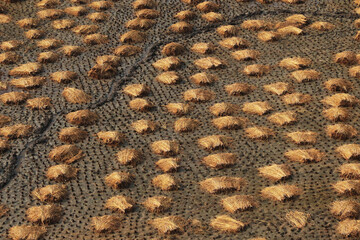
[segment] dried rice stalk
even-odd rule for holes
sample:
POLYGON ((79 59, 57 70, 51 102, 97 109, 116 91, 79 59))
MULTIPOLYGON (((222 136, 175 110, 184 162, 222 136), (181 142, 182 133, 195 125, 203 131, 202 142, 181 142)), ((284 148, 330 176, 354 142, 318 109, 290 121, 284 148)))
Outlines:
POLYGON ((360 145, 358 144, 347 144, 337 147, 335 151, 339 153, 343 158, 347 160, 351 160, 358 159, 360 156, 360 145))
POLYGON ((330 120, 335 122, 340 121, 345 121, 349 118, 350 114, 348 110, 345 108, 337 107, 333 107, 328 109, 327 109, 323 111, 324 117, 330 120))
POLYGON ((101 131, 96 134, 96 135, 99 140, 105 144, 110 145, 118 145, 124 142, 125 136, 124 134, 118 131, 101 131))
POLYGON ((132 97, 137 97, 142 96, 146 94, 150 91, 150 89, 147 85, 143 84, 130 84, 132 85, 127 85, 123 90, 124 93, 132 97))
POLYGON ((65 163, 69 164, 80 159, 84 157, 84 154, 82 150, 76 146, 71 144, 67 145, 64 145, 56 147, 52 150, 50 151, 49 156, 50 159, 57 162, 65 163))
MULTIPOLYGON (((0 139, 0 153, 1 153, 9 149, 10 147, 9 142, 8 144, 8 140, 4 139, 0 139)), ((0 206, 0 219, 1 217, 1 204, 0 206)))
POLYGON ((12 121, 11 117, 4 115, 0 114, 0 127, 2 127, 6 125, 12 121))
POLYGON ((196 8, 201 11, 204 12, 213 12, 217 11, 220 7, 219 5, 214 2, 208 1, 204 1, 206 2, 202 2, 198 4, 197 4, 196 8))
POLYGON ((278 40, 281 36, 278 32, 270 31, 260 31, 257 35, 258 39, 264 42, 270 42, 278 40))
POLYGON ((178 142, 174 140, 159 140, 161 141, 156 141, 151 144, 151 148, 153 152, 154 153, 161 156, 173 156, 178 154, 180 149, 180 146, 178 142))
POLYGON ((3 24, 10 23, 12 19, 11 17, 5 14, 0 14, 0 24, 3 24))
POLYGON ((356 237, 360 235, 360 220, 348 219, 346 219, 340 222, 339 223, 336 228, 337 233, 338 233, 345 236, 352 236, 356 237))
POLYGON ((203 72, 195 74, 191 76, 190 75, 190 80, 194 83, 198 85, 207 85, 212 83, 218 80, 218 77, 216 75, 205 73, 207 72, 203 72))
POLYGON ((18 40, 11 40, 9 41, 5 41, 0 44, 0 48, 4 51, 13 51, 19 49, 19 47, 23 45, 23 42, 18 40))
POLYGON ((360 179, 360 164, 358 163, 347 163, 349 164, 344 164, 340 166, 338 170, 339 170, 341 177, 348 179, 360 179))
POLYGON ((59 221, 60 220, 63 213, 62 207, 58 205, 44 205, 40 206, 37 206, 31 207, 26 211, 27 219, 28 221, 36 223, 47 224, 55 223, 59 221))
POLYGON ((219 215, 215 217, 217 218, 211 220, 210 225, 212 227, 216 230, 217 230, 224 233, 235 233, 240 231, 244 229, 246 225, 246 224, 231 217, 226 215, 219 215))
POLYGON ((335 27, 335 25, 328 22, 317 21, 317 22, 312 23, 309 27, 314 30, 325 31, 333 30, 335 27))
POLYGON ((233 139, 230 137, 223 135, 211 135, 198 139, 198 141, 197 142, 200 147, 206 150, 210 150, 208 151, 214 150, 228 148, 230 145, 233 139))
POLYGON ((172 201, 173 200, 169 197, 163 196, 153 196, 155 197, 150 197, 148 198, 142 203, 147 210, 154 213, 159 213, 163 212, 167 210, 171 207, 172 201))
POLYGON ((155 131, 157 127, 156 123, 150 120, 146 120, 142 119, 144 120, 139 120, 132 123, 131 125, 137 133, 143 134, 150 133, 155 131))
POLYGON ((59 57, 59 55, 58 54, 51 51, 47 51, 49 52, 45 52, 39 53, 37 60, 40 63, 53 63, 57 61, 59 57))
POLYGON ((360 78, 360 66, 359 65, 349 68, 349 75, 352 77, 360 78))
POLYGON ((131 211, 134 209, 135 201, 132 199, 131 198, 120 195, 118 195, 113 197, 112 197, 106 201, 105 208, 114 211, 122 213, 126 213, 131 211))
POLYGON ((54 39, 42 39, 44 40, 39 40, 36 44, 39 48, 46 49, 46 50, 51 49, 57 48, 61 46, 63 43, 63 41, 62 40, 54 39))
POLYGON ((351 51, 344 51, 339 53, 338 53, 334 55, 334 62, 337 63, 348 65, 351 65, 357 63, 357 61, 356 54, 351 51))
MULTIPOLYGON (((285 27, 278 28, 277 32, 282 36, 293 35, 301 35, 303 32, 303 30, 295 26, 283 26, 285 27)), ((284 24, 288 24, 290 23, 286 23, 284 24)))
POLYGON ((220 130, 229 130, 242 128, 246 125, 247 119, 241 117, 227 116, 222 116, 224 117, 219 117, 212 120, 213 125, 220 130))
POLYGON ((114 189, 120 189, 126 187, 128 187, 134 179, 134 175, 131 174, 126 172, 113 172, 105 177, 105 181, 106 185, 114 189))
POLYGON ((222 103, 217 103, 209 107, 210 112, 215 116, 222 116, 231 115, 235 113, 238 109, 238 107, 237 105, 225 102, 220 102, 222 103))
POLYGON ((248 30, 257 31, 262 30, 266 30, 270 29, 270 23, 264 20, 245 20, 241 25, 241 27, 248 30))
POLYGON ((36 240, 41 239, 46 232, 46 230, 45 226, 22 225, 16 225, 18 226, 14 226, 9 229, 9 233, 8 235, 10 239, 15 240, 23 240, 27 239, 36 240))
POLYGON ((340 195, 356 195, 360 194, 360 180, 345 180, 343 181, 339 181, 334 184, 333 185, 334 190, 340 195))
POLYGON ((63 30, 72 28, 75 25, 75 21, 70 19, 59 19, 61 20, 56 20, 52 22, 52 27, 57 30, 63 30))
POLYGON ((47 97, 40 97, 38 98, 28 99, 27 102, 26 107, 33 109, 40 110, 45 110, 51 108, 53 106, 51 98, 47 97))
POLYGON ((230 49, 241 49, 246 48, 251 44, 248 41, 242 38, 238 37, 228 37, 230 38, 226 38, 220 41, 219 44, 220 45, 223 47, 230 49))
POLYGON ((279 66, 284 68, 288 70, 297 70, 308 67, 310 66, 312 61, 311 60, 307 58, 297 57, 292 57, 290 58, 285 58, 279 62, 279 66))
POLYGON ((116 154, 117 161, 121 164, 124 165, 135 165, 142 160, 143 154, 139 151, 135 149, 124 149, 120 151, 116 154))
POLYGON ((20 56, 14 52, 4 52, 6 53, 1 53, 0 56, 0 64, 15 64, 20 58, 20 56))
POLYGON ((167 216, 169 217, 158 218, 151 220, 150 223, 160 234, 167 235, 179 233, 180 234, 184 232, 184 228, 185 224, 186 223, 184 219, 178 216, 167 216))
POLYGON ((113 2, 111 1, 93 1, 95 2, 91 2, 88 6, 97 11, 103 11, 108 9, 112 7, 113 6, 113 2))
POLYGON ((103 44, 108 43, 109 39, 107 35, 99 34, 100 33, 97 33, 93 34, 87 35, 83 38, 83 42, 87 44, 92 45, 103 44))
POLYGON ((150 110, 154 105, 154 104, 146 99, 142 98, 135 98, 129 102, 129 105, 130 109, 137 111, 145 112, 150 110))
POLYGON ((232 177, 225 176, 221 177, 215 177, 206 179, 200 182, 199 183, 201 188, 209 193, 214 194, 225 192, 234 191, 239 191, 244 188, 245 184, 246 186, 246 182, 243 178, 237 177, 232 177))
POLYGON ((322 102, 327 105, 334 107, 344 107, 353 106, 357 104, 358 103, 358 99, 354 96, 346 93, 339 93, 331 96, 329 96, 323 99, 322 102))
POLYGON ((263 102, 257 101, 259 102, 250 102, 244 103, 242 110, 243 111, 246 113, 252 114, 263 115, 267 113, 272 110, 272 108, 268 102, 263 102))
POLYGON ((160 16, 160 12, 154 9, 143 9, 136 11, 135 14, 138 18, 147 19, 155 19, 159 17, 160 16))
POLYGON ((176 56, 181 54, 185 51, 185 47, 181 44, 176 42, 172 42, 167 44, 162 48, 162 49, 161 53, 166 56, 176 56))
POLYGON ((291 91, 291 87, 290 84, 283 82, 276 82, 276 83, 265 85, 263 87, 265 91, 275 94, 279 96, 284 95, 282 94, 289 93, 291 91))
POLYGON ((10 82, 10 84, 18 88, 26 89, 30 89, 34 88, 39 87, 45 83, 46 79, 45 77, 41 77, 29 76, 31 77, 26 77, 14 79, 13 78, 10 82))
POLYGON ((135 43, 139 43, 144 41, 146 37, 146 34, 142 32, 136 30, 132 30, 128 32, 127 32, 122 35, 121 34, 120 40, 121 42, 126 43, 132 44, 135 43))
POLYGON ((95 13, 90 13, 85 17, 87 18, 93 22, 99 23, 97 22, 102 22, 106 21, 109 17, 109 14, 101 12, 93 12, 95 13))
POLYGON ((326 132, 329 137, 336 139, 345 140, 351 138, 352 138, 357 135, 357 130, 353 127, 351 125, 341 124, 336 124, 332 125, 328 125, 326 128, 326 132))
POLYGON ((239 28, 234 25, 223 25, 219 27, 216 30, 217 34, 223 37, 232 37, 237 35, 239 28))
POLYGON ((68 113, 66 116, 66 120, 70 123, 72 124, 81 126, 82 125, 84 126, 91 125, 98 121, 99 117, 96 113, 89 110, 79 110, 77 111, 68 113))
POLYGON ((355 218, 359 216, 360 212, 360 205, 357 201, 351 200, 340 200, 333 202, 331 205, 330 212, 336 217, 342 220, 349 218, 355 218))
POLYGON ((285 135, 290 138, 294 143, 299 144, 315 144, 316 142, 316 138, 318 134, 316 132, 308 131, 295 131, 297 132, 292 132, 285 135))
POLYGON ((14 68, 9 71, 9 75, 14 76, 25 76, 34 75, 38 73, 42 70, 42 66, 40 63, 32 62, 28 62, 28 63, 20 65, 20 66, 14 68))
POLYGON ((243 73, 249 76, 255 76, 260 77, 266 74, 270 71, 270 66, 268 65, 256 64, 252 64, 254 65, 248 65, 243 69, 243 73))
POLYGON ((23 19, 22 19, 18 21, 17 22, 17 23, 19 27, 27 29, 32 28, 36 28, 40 22, 40 20, 39 19, 31 18, 25 18, 23 19))
POLYGON ((171 25, 169 28, 170 31, 176 33, 188 33, 192 32, 193 28, 192 24, 190 24, 184 21, 180 21, 176 23, 171 25))
POLYGON ((287 94, 282 97, 282 101, 283 100, 285 104, 292 105, 302 105, 309 102, 311 99, 312 98, 311 95, 307 94, 297 93, 290 93, 292 94, 287 94))
POLYGON ((267 187, 261 190, 261 196, 265 198, 274 201, 283 201, 287 199, 290 199, 299 195, 303 192, 302 191, 301 189, 294 185, 283 184, 280 184, 268 187, 267 187))
POLYGON ((214 92, 210 90, 203 89, 197 88, 199 89, 191 89, 184 92, 183 95, 185 101, 199 102, 203 102, 212 100, 215 96, 215 94, 214 92))
POLYGON ((40 188, 37 188, 31 192, 32 196, 42 202, 58 202, 64 199, 68 194, 67 188, 66 185, 58 184, 54 184, 56 185, 48 185, 44 187, 40 188))
POLYGON ((179 20, 185 21, 186 20, 191 20, 195 18, 196 16, 196 15, 193 11, 189 10, 183 10, 185 11, 181 11, 175 14, 174 17, 178 19, 179 20))
POLYGON ((19 104, 24 102, 29 96, 29 94, 22 92, 9 92, 0 95, 0 101, 4 104, 19 104))
POLYGON ((333 78, 335 79, 330 79, 324 83, 326 89, 333 92, 348 92, 351 88, 352 90, 353 86, 351 82, 347 80, 340 78, 333 78))
POLYGON ((306 226, 307 222, 310 217, 310 214, 298 211, 290 211, 286 213, 285 219, 293 226, 297 228, 302 228, 306 226))
POLYGON ((209 12, 205 14, 203 14, 201 15, 202 19, 203 19, 210 23, 215 23, 219 22, 224 21, 224 16, 222 14, 214 12, 209 12))
POLYGON ((155 78, 158 82, 168 85, 176 84, 176 83, 180 81, 181 78, 180 77, 177 73, 178 72, 172 71, 167 71, 162 73, 155 78))
POLYGON ((58 0, 43 0, 39 1, 36 5, 37 7, 42 8, 50 8, 54 7, 58 5, 60 5, 60 1, 58 0))
POLYGON ((287 151, 284 155, 287 158, 291 161, 302 163, 317 162, 321 161, 324 158, 325 154, 325 153, 319 151, 319 150, 313 148, 311 149, 299 149, 287 151))
POLYGON ((53 180, 59 182, 65 182, 70 180, 76 177, 78 172, 78 169, 69 165, 65 164, 59 164, 61 165, 57 165, 49 167, 46 173, 46 177, 50 180, 53 180))
POLYGON ((230 96, 236 96, 245 95, 256 89, 256 87, 247 83, 232 83, 234 84, 225 85, 225 90, 228 94, 230 96))
POLYGON ((137 18, 130 20, 125 23, 125 27, 130 29, 137 30, 147 30, 151 28, 156 22, 155 20, 149 19, 140 18, 137 18))
POLYGON ((250 127, 245 129, 246 136, 252 139, 261 140, 266 140, 275 135, 274 131, 271 129, 266 127, 262 127, 254 126, 255 127, 250 127))
POLYGON ((52 80, 58 83, 67 83, 71 82, 71 81, 76 79, 78 75, 74 72, 70 71, 58 71, 60 72, 55 72, 50 75, 51 80, 52 80))
POLYGON ((154 186, 160 189, 165 191, 169 191, 174 190, 178 188, 178 183, 176 179, 172 176, 169 174, 161 174, 163 175, 159 175, 152 179, 152 182, 154 186))
POLYGON ((285 19, 286 21, 287 22, 299 27, 300 27, 307 23, 307 17, 302 14, 295 14, 290 16, 285 19))
POLYGON ((166 105, 165 106, 168 112, 174 115, 183 116, 181 115, 186 115, 190 110, 190 106, 189 104, 181 103, 170 103, 166 105))
POLYGON ((37 16, 41 19, 56 19, 62 17, 64 15, 64 11, 60 9, 45 9, 47 10, 42 10, 38 12, 37 11, 37 16))
POLYGON ((291 176, 291 170, 289 166, 285 164, 274 164, 272 165, 259 168, 258 169, 260 175, 270 180, 270 181, 277 182, 284 179, 289 178, 287 177, 291 176))
POLYGON ((214 52, 216 48, 214 44, 205 42, 198 42, 200 43, 196 43, 192 46, 191 51, 195 53, 204 54, 209 54, 214 52))
POLYGON ((315 70, 311 69, 307 70, 300 70, 292 72, 291 75, 296 81, 300 83, 312 81, 317 80, 320 78, 321 74, 315 70))
POLYGON ((7 126, 0 128, 0 136, 10 139, 14 139, 19 138, 26 137, 30 135, 33 129, 33 127, 29 125, 19 124, 14 124, 16 125, 7 126))
POLYGON ((158 168, 162 170, 162 171, 166 173, 171 172, 175 172, 179 167, 178 163, 180 162, 180 159, 176 158, 164 158, 159 160, 155 163, 158 168))
POLYGON ((292 124, 296 122, 297 121, 296 116, 297 116, 295 112, 291 111, 288 111, 284 112, 278 112, 271 115, 268 118, 269 121, 280 126, 283 126, 292 124))
POLYGON ((220 169, 232 166, 233 165, 234 165, 237 159, 236 155, 232 153, 217 153, 219 154, 215 154, 209 155, 203 158, 202 161, 205 165, 214 169, 220 169))
POLYGON ((156 5, 155 1, 151 0, 137 0, 133 2, 132 5, 135 10, 142 9, 150 9, 156 7, 156 5))
POLYGON ((207 58, 203 58, 195 60, 194 63, 198 68, 207 70, 210 69, 217 69, 221 68, 225 65, 223 61, 215 57, 205 57, 207 58))
POLYGON ((179 58, 173 56, 169 56, 171 57, 168 57, 161 59, 157 61, 152 64, 156 69, 166 71, 174 70, 180 67, 180 66, 182 62, 179 58))
POLYGON ((76 34, 92 34, 97 32, 99 28, 97 25, 79 25, 77 26, 73 28, 72 27, 72 32, 76 34))
POLYGON ((73 7, 68 7, 64 9, 65 13, 69 15, 76 16, 80 16, 85 15, 88 11, 85 7, 81 6, 71 6, 73 7))
POLYGON ((236 60, 241 61, 246 61, 255 60, 259 57, 260 53, 259 51, 250 49, 247 49, 243 50, 239 50, 231 53, 232 57, 236 60))
POLYGON ((255 207, 258 205, 254 198, 252 196, 246 195, 233 195, 235 196, 228 197, 221 199, 221 203, 224 209, 229 212, 231 213, 235 213, 247 210, 255 207))
POLYGON ((91 98, 91 96, 87 94, 82 90, 74 88, 67 87, 63 89, 62 95, 65 99, 67 101, 70 103, 77 104, 87 103, 90 102, 91 98))
POLYGON ((32 30, 29 30, 26 32, 25 33, 26 38, 31 39, 38 39, 44 36, 45 32, 41 30, 34 29, 30 29, 32 30))
POLYGON ((200 123, 198 120, 189 118, 178 118, 174 123, 174 130, 177 132, 189 132, 193 131, 197 128, 200 123))
POLYGON ((117 55, 124 56, 122 57, 127 57, 132 56, 142 51, 142 48, 137 46, 129 45, 121 45, 114 50, 114 54, 117 55))
POLYGON ((108 233, 113 232, 119 229, 121 224, 121 218, 117 216, 111 215, 102 215, 104 216, 92 217, 91 220, 91 225, 95 232, 102 233, 108 233))

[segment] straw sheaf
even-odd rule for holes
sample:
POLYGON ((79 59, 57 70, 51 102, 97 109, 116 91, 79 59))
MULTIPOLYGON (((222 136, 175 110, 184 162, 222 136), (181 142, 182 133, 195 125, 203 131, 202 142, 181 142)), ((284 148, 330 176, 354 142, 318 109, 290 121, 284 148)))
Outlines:
POLYGON ((227 215, 218 215, 218 216, 210 221, 210 226, 214 228, 214 229, 224 233, 235 233, 240 231, 244 229, 247 224, 241 221, 235 219, 227 215))
POLYGON ((197 144, 202 148, 209 151, 215 150, 228 148, 233 140, 232 138, 224 135, 211 135, 209 136, 208 136, 198 139, 197 144))
POLYGON ((260 175, 274 182, 278 182, 279 181, 287 178, 291 176, 291 171, 290 167, 285 164, 274 164, 272 165, 259 168, 258 169, 260 175))
POLYGON ((287 152, 283 155, 291 161, 303 163, 316 162, 322 161, 325 156, 325 153, 313 148, 310 149, 299 149, 287 151, 287 152))
POLYGON ((237 177, 232 177, 224 176, 222 177, 215 177, 206 179, 200 182, 199 183, 201 188, 207 192, 213 194, 223 193, 224 192, 239 191, 245 187, 246 186, 246 182, 243 178, 237 177))

